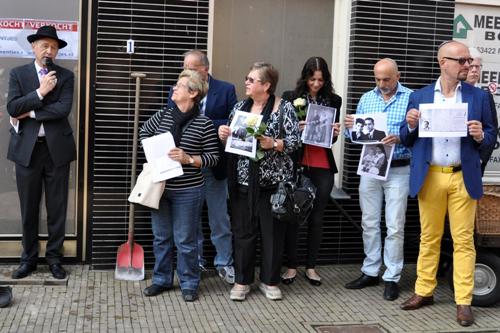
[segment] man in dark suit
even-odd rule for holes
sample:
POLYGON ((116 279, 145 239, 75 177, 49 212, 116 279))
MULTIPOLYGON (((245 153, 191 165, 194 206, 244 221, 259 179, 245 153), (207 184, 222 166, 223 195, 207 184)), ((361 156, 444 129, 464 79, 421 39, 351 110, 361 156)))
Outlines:
POLYGON ((438 51, 438 58, 441 74, 437 82, 412 93, 409 100, 406 117, 400 129, 401 142, 412 149, 412 155, 410 181, 410 195, 414 197, 418 194, 421 230, 419 255, 417 266, 417 278, 414 295, 401 305, 402 310, 414 310, 426 305, 433 305, 433 293, 437 284, 436 274, 439 261, 441 240, 443 233, 445 216, 448 211, 450 229, 453 240, 453 271, 455 301, 457 308, 457 322, 463 326, 471 326, 474 321, 471 306, 476 252, 474 245, 474 220, 477 201, 483 194, 480 160, 480 150, 490 149, 496 140, 489 98, 487 93, 464 82, 472 62, 467 46, 459 42, 450 41, 442 44, 438 51), (448 137, 420 138, 418 125, 420 116, 419 107, 423 103, 447 104, 468 103, 467 137, 448 137))
MULTIPOLYGON (((234 283, 234 277, 232 239, 232 235, 229 217, 227 213, 227 194, 226 161, 224 157, 224 148, 221 143, 220 150, 220 160, 216 167, 203 169, 203 174, 205 179, 206 201, 208 209, 209 223, 211 234, 211 240, 216 250, 214 264, 221 278, 230 284, 234 283)), ((216 79, 209 74, 209 59, 201 50, 190 50, 184 54, 184 69, 197 70, 209 84, 209 89, 207 95, 200 103, 200 112, 212 120, 217 132, 219 125, 227 125, 229 115, 237 101, 234 84, 216 79)), ((200 222, 199 243, 198 241, 200 266, 203 270, 205 263, 203 257, 203 236, 200 222)), ((169 96, 168 104, 172 107, 171 90, 169 96)))
POLYGON ((11 134, 7 158, 15 163, 17 185, 21 209, 21 215, 23 231, 21 265, 12 273, 12 278, 17 279, 23 278, 36 270, 38 255, 38 238, 39 212, 42 192, 44 188, 47 212, 48 238, 45 257, 53 276, 58 279, 65 279, 66 273, 61 265, 63 256, 62 250, 64 241, 68 194, 70 162, 76 159, 76 149, 71 127, 68 121, 72 106, 74 81, 74 74, 68 70, 53 64, 59 50, 68 44, 59 38, 55 28, 51 26, 43 26, 27 38, 30 43, 35 56, 35 61, 13 69, 10 73, 7 108, 13 126, 10 130, 11 134))
POLYGON ((362 134, 359 139, 361 141, 381 141, 386 135, 384 131, 381 131, 374 128, 374 119, 370 117, 366 117, 368 118, 365 118, 365 125, 367 130, 367 134, 362 134))
MULTIPOLYGON (((476 87, 481 88, 481 85, 479 84, 482 65, 482 60, 481 53, 477 49, 473 48, 469 48, 470 53, 473 60, 471 64, 467 77, 466 82, 476 87)), ((494 148, 492 146, 491 149, 482 150, 480 151, 481 165, 481 169, 483 175, 488 162, 493 152, 494 148)), ((498 135, 498 120, 496 107, 494 99, 493 94, 489 93, 490 102, 493 122, 494 126, 496 130, 496 135, 498 135)))

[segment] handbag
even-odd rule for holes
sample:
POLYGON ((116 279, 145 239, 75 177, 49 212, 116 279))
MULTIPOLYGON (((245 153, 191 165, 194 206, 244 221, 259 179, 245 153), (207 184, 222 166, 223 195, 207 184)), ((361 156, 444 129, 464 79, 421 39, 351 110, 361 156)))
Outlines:
MULTIPOLYGON (((288 181, 280 180, 276 192, 272 194, 270 200, 272 213, 273 217, 281 221, 283 221, 302 224, 307 218, 313 209, 313 204, 316 194, 316 188, 310 179, 303 174, 303 169, 299 168, 296 173, 295 179, 288 181)), ((279 119, 280 127, 279 138, 283 138, 283 115, 280 111, 279 119)), ((283 170, 283 158, 281 168, 283 170)))
POLYGON ((313 204, 316 194, 316 188, 310 179, 303 174, 301 168, 297 172, 296 180, 288 181, 280 181, 276 192, 272 194, 270 200, 272 207, 271 209, 273 217, 281 221, 303 224, 313 209, 313 204))
POLYGON ((165 186, 165 181, 153 182, 153 168, 147 163, 143 163, 143 169, 137 178, 136 183, 129 196, 128 199, 129 202, 140 204, 147 207, 155 209, 159 209, 159 202, 163 194, 165 186))

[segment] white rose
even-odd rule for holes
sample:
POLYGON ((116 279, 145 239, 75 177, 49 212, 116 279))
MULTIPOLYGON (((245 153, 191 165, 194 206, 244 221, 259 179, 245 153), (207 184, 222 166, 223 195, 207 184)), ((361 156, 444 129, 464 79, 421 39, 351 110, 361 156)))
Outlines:
POLYGON ((293 101, 293 103, 294 107, 298 108, 299 107, 304 107, 306 104, 306 100, 303 98, 298 98, 293 101))
POLYGON ((257 122, 257 118, 258 120, 257 116, 250 115, 246 120, 246 123, 248 127, 255 127, 255 126, 257 122))

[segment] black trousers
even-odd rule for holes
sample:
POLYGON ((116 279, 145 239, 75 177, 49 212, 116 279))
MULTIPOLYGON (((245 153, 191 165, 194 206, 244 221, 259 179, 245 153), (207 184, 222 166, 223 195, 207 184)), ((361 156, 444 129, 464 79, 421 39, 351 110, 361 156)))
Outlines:
POLYGON ((244 285, 248 285, 254 282, 254 273, 258 239, 260 235, 260 255, 261 259, 260 268, 260 281, 268 285, 275 285, 279 284, 286 224, 273 218, 271 211, 270 197, 273 191, 261 191, 257 206, 257 211, 253 219, 249 206, 248 199, 248 194, 241 190, 235 192, 230 199, 232 218, 232 230, 234 238, 234 256, 235 282, 244 285))
POLYGON ((16 163, 16 180, 21 209, 21 215, 23 231, 22 243, 23 251, 20 262, 32 265, 36 264, 38 257, 39 246, 38 242, 40 209, 42 190, 45 189, 45 199, 47 212, 48 238, 45 258, 48 264, 61 263, 63 255, 62 250, 64 239, 68 197, 68 189, 70 164, 56 167, 53 163, 46 143, 36 143, 32 155, 30 164, 27 168, 16 163))
MULTIPOLYGON (((307 250, 306 269, 315 267, 322 237, 322 232, 324 211, 329 201, 330 196, 334 183, 334 174, 328 169, 308 167, 304 165, 304 174, 310 178, 313 183, 317 188, 316 196, 312 212, 308 218, 307 225, 308 230, 307 235, 307 250)), ((292 223, 288 225, 286 232, 286 251, 288 260, 287 265, 288 268, 297 268, 297 245, 299 225, 292 223)))

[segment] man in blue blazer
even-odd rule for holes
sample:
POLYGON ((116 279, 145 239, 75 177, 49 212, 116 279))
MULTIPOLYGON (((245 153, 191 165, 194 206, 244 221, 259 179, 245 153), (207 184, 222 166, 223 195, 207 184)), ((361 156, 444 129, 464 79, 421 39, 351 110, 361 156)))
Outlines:
POLYGON ((438 81, 417 91, 410 96, 406 118, 400 129, 400 137, 403 144, 412 150, 410 182, 410 196, 418 196, 421 228, 420 247, 417 265, 417 279, 415 287, 415 294, 401 305, 402 310, 413 310, 433 303, 433 292, 437 284, 436 274, 439 261, 441 240, 443 233, 445 216, 448 212, 451 233, 454 246, 454 270, 453 275, 458 324, 469 327, 474 321, 471 304, 474 281, 475 254, 474 239, 474 225, 476 202, 483 195, 481 172, 480 150, 493 146, 495 141, 495 130, 492 119, 490 102, 487 93, 464 82, 472 62, 467 46, 459 42, 450 41, 442 44, 438 51, 438 57, 441 73, 438 81), (419 137, 419 106, 423 103, 447 104, 468 103, 467 137, 437 137, 429 138, 419 137))
MULTIPOLYGON (((226 161, 224 157, 224 147, 220 144, 220 159, 218 165, 212 168, 203 168, 203 174, 205 179, 206 199, 208 210, 209 224, 211 232, 211 240, 216 250, 214 264, 221 278, 230 284, 234 283, 234 277, 232 239, 232 235, 229 217, 227 213, 227 194, 226 161)), ((197 50, 190 50, 184 54, 184 68, 198 71, 209 84, 209 89, 207 95, 200 103, 200 112, 212 120, 217 132, 219 126, 227 124, 229 115, 237 101, 234 84, 216 79, 209 74, 209 60, 204 52, 197 50)), ((200 222, 200 229, 198 242, 200 266, 203 270, 205 263, 203 256, 203 235, 200 222)), ((172 107, 171 90, 169 94, 168 105, 172 107)))
POLYGON ((42 190, 44 188, 47 211, 48 239, 45 257, 53 276, 58 279, 65 279, 66 273, 61 265, 63 256, 62 252, 65 232, 70 164, 76 157, 76 148, 68 118, 72 108, 74 81, 74 73, 53 63, 59 50, 68 44, 64 41, 59 39, 55 28, 51 26, 43 26, 27 38, 31 44, 35 57, 35 61, 13 69, 10 74, 7 108, 12 125, 7 158, 15 163, 17 185, 21 209, 21 215, 23 230, 21 265, 12 273, 12 278, 17 279, 24 278, 36 269, 38 256, 38 236, 39 212, 42 190))

